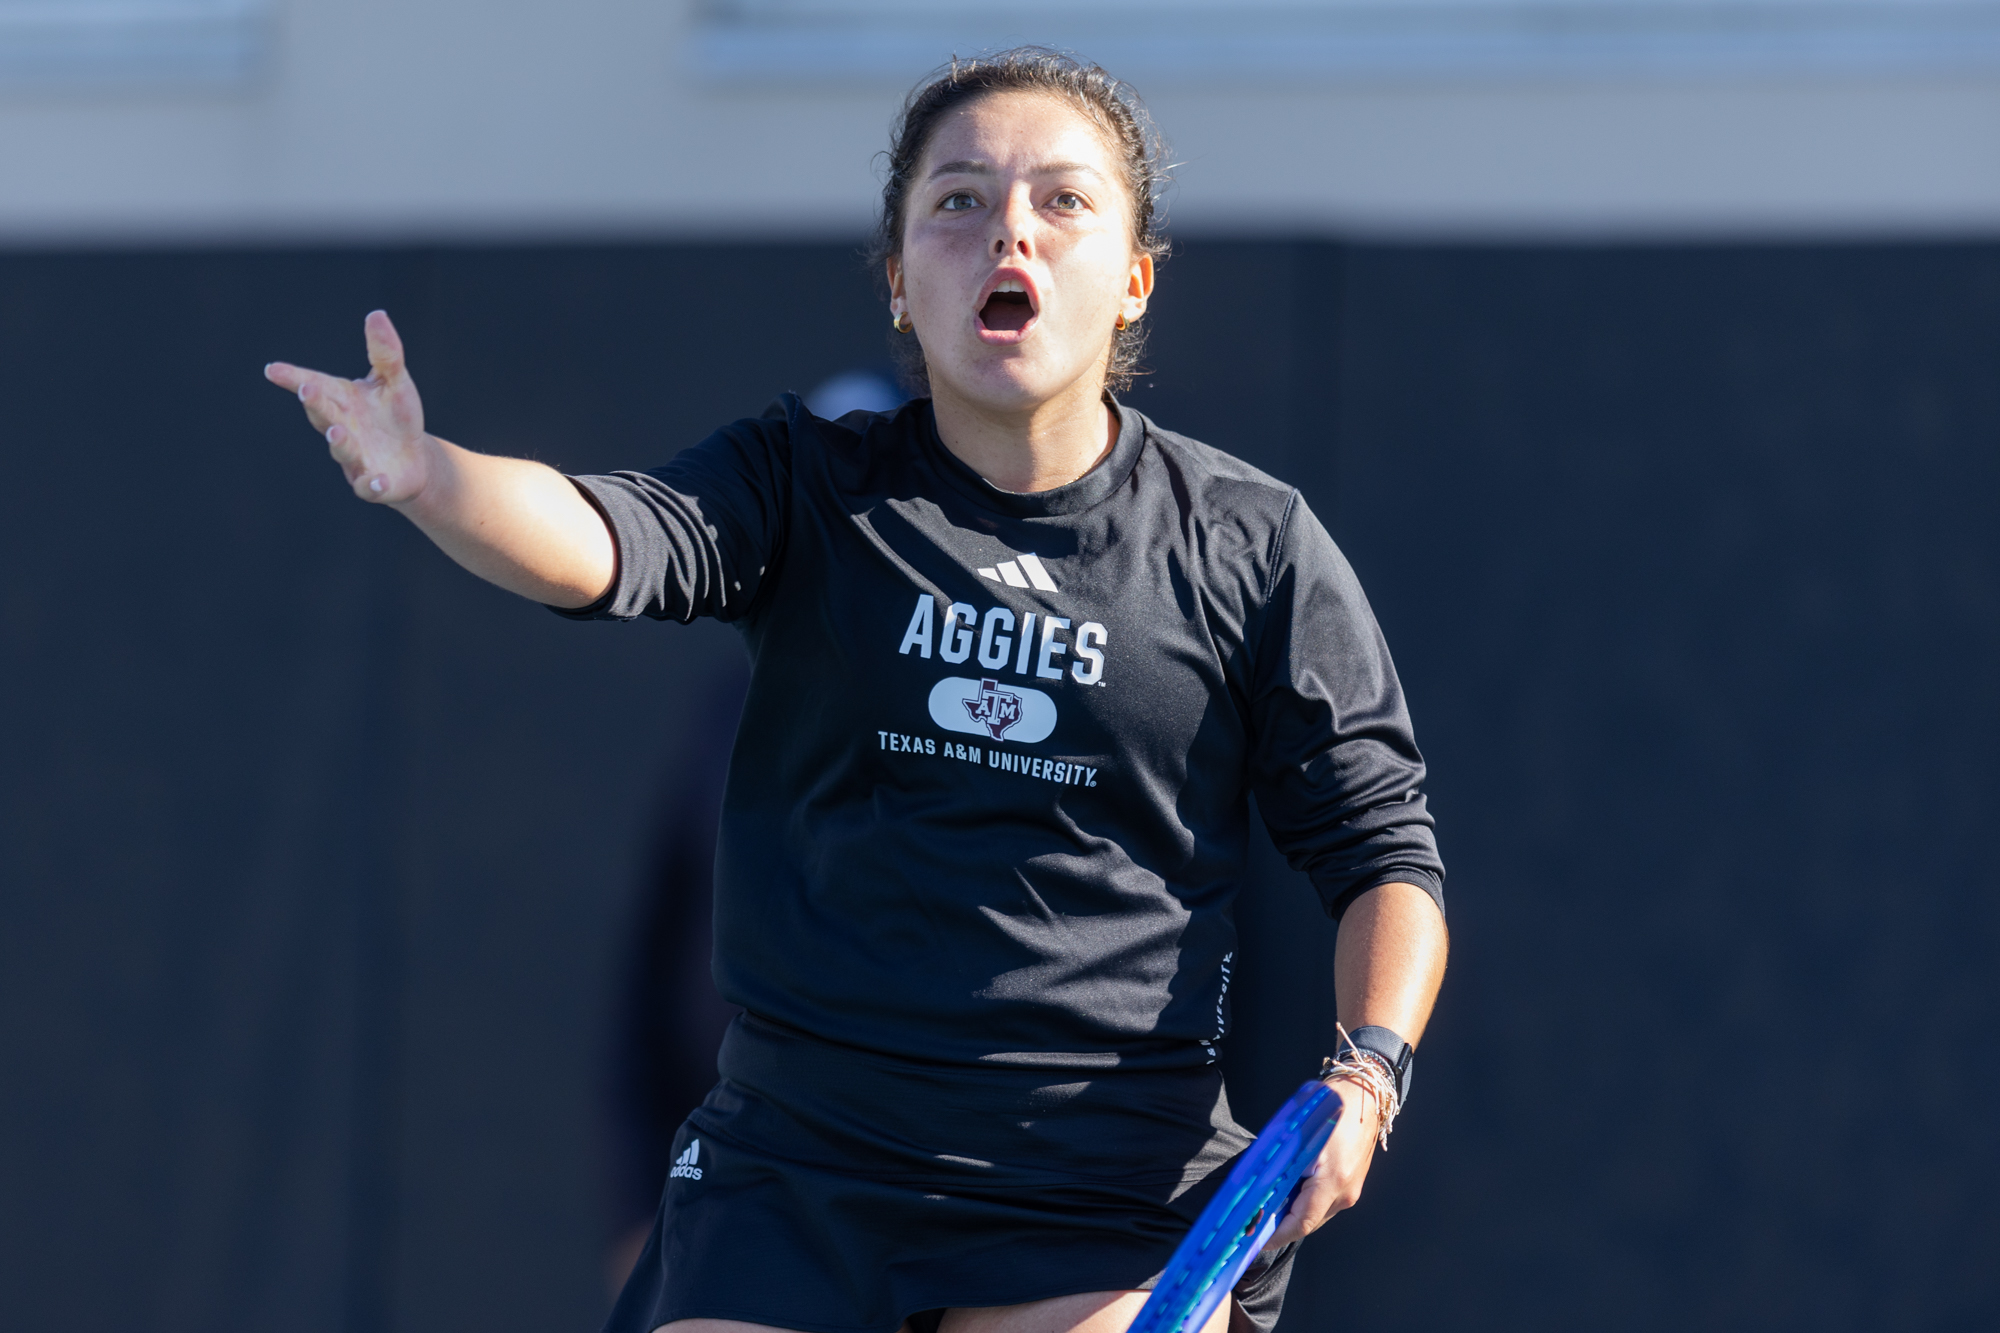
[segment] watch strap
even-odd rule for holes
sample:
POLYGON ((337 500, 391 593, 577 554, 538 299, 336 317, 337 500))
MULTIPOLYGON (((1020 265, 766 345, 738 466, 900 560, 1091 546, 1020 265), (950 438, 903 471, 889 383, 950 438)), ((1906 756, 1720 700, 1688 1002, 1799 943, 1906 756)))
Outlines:
POLYGON ((1386 1062, 1393 1074, 1399 1104, 1407 1104, 1412 1080, 1414 1057, 1414 1048, 1393 1030, 1380 1026, 1364 1026, 1350 1031, 1347 1037, 1356 1048, 1378 1056, 1386 1062))

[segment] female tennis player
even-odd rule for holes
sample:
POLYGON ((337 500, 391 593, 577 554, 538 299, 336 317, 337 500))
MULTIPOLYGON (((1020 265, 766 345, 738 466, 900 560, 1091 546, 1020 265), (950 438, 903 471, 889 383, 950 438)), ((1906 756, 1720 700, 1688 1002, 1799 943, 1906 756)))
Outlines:
MULTIPOLYGON (((1032 48, 954 65, 910 95, 893 141, 878 238, 893 328, 923 395, 894 412, 818 420, 791 395, 649 470, 570 478, 534 462, 482 455, 428 435, 398 335, 381 311, 365 321, 371 375, 355 382, 278 363, 266 375, 299 396, 358 498, 398 508, 468 570, 574 618, 724 619, 744 634, 754 672, 725 790, 717 869, 715 978, 744 1011, 722 1047, 719 1084, 681 1130, 654 1234, 608 1325, 616 1333, 1114 1333, 1126 1324, 1249 1135, 1230 1117, 1217 1065, 1236 950, 1231 901, 1245 866, 1249 798, 1340 925, 1329 941, 1340 1018, 1353 1037, 1329 1072, 1349 1109, 1279 1231, 1206 1328, 1272 1329, 1298 1241, 1358 1198, 1377 1141, 1398 1106, 1443 968, 1442 879, 1410 724, 1389 655, 1352 571, 1296 491, 1218 451, 1158 427, 1111 395, 1132 373, 1159 256, 1157 142, 1133 93, 1099 69, 1032 48)), ((1245 320, 1268 294, 1241 292, 1245 320)))

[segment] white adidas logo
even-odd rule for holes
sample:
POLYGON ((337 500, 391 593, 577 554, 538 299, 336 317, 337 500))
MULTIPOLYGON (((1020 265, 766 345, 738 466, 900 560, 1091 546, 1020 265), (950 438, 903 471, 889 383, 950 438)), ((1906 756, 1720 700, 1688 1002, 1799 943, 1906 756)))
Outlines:
POLYGON ((1018 556, 1018 563, 1012 560, 999 563, 996 567, 981 567, 976 572, 983 578, 1018 588, 1033 587, 1038 590, 1052 593, 1058 591, 1057 586, 1037 557, 1031 553, 1018 556))
POLYGON ((681 1178, 700 1180, 703 1174, 702 1168, 698 1164, 700 1143, 698 1138, 691 1140, 688 1146, 675 1161, 670 1171, 670 1179, 681 1178))

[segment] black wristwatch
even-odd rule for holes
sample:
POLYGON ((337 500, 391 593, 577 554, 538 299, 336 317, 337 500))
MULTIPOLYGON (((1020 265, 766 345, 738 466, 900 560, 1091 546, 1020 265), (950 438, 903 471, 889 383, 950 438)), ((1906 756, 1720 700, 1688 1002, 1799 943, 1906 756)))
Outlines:
MULTIPOLYGON (((1393 1030, 1379 1026, 1365 1026, 1348 1033, 1348 1039, 1355 1048, 1380 1057, 1391 1069, 1399 1106, 1406 1106, 1412 1081, 1414 1049, 1393 1030)), ((1334 1070, 1338 1057, 1330 1057, 1323 1063, 1321 1077, 1328 1077, 1334 1070)))

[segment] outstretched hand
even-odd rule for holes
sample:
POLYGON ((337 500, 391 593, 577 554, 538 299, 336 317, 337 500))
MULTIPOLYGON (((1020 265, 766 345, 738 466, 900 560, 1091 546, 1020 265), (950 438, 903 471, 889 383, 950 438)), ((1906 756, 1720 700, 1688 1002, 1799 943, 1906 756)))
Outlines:
POLYGON ((387 314, 379 309, 367 315, 364 326, 371 372, 365 379, 351 380, 278 362, 265 366, 266 379, 297 394, 313 426, 325 435, 331 453, 357 497, 374 503, 399 504, 417 498, 430 478, 434 442, 425 433, 421 400, 406 370, 402 342, 387 314))
POLYGON ((371 371, 364 379, 351 380, 282 363, 266 365, 266 378, 298 395, 312 424, 322 431, 354 494, 370 502, 394 506, 463 567, 503 588, 549 605, 572 608, 588 605, 608 592, 617 570, 617 549, 605 520, 566 477, 541 463, 475 453, 426 434, 419 395, 405 368, 402 342, 386 313, 377 310, 366 317, 365 332, 371 371))

